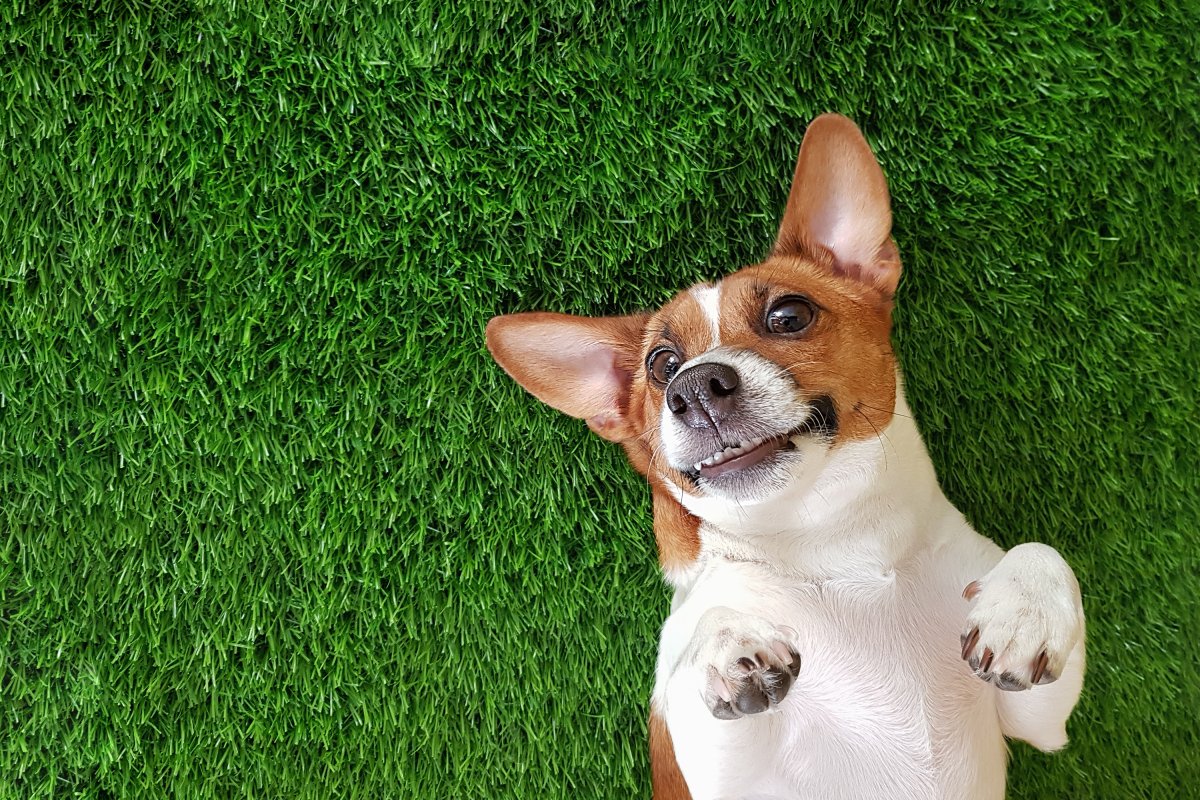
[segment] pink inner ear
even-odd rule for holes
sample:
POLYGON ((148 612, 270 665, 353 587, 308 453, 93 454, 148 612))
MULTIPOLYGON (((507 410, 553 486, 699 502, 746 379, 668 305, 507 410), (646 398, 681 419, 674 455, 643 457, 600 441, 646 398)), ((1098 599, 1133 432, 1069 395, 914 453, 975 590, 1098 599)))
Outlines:
POLYGON ((888 294, 893 292, 898 281, 900 264, 890 238, 891 224, 890 201, 884 176, 863 136, 849 119, 835 115, 824 115, 812 123, 802 145, 777 245, 783 252, 802 253, 804 243, 823 246, 833 256, 839 273, 867 283, 888 294))
POLYGON ((877 189, 873 192, 871 176, 862 174, 854 165, 836 163, 827 165, 827 173, 811 181, 810 192, 802 201, 805 212, 802 218, 807 238, 826 247, 834 256, 839 268, 852 277, 873 278, 889 265, 877 264, 886 245, 890 245, 891 216, 885 188, 881 198, 877 189))
POLYGON ((598 433, 614 438, 620 435, 630 378, 626 361, 639 342, 644 316, 588 318, 540 312, 498 317, 489 323, 487 334, 489 348, 499 364, 525 388, 545 403, 569 415, 587 420, 598 433))
POLYGON ((596 407, 597 413, 581 415, 588 418, 603 415, 610 411, 619 410, 621 395, 627 383, 628 376, 619 364, 618 355, 612 347, 602 342, 583 342, 577 357, 580 368, 580 400, 584 405, 596 407))
POLYGON ((812 237, 834 254, 837 270, 842 274, 871 285, 889 294, 894 293, 899 278, 899 262, 897 250, 888 230, 879 225, 866 225, 871 209, 849 206, 845 198, 838 198, 819 214, 812 226, 812 237), (878 237, 881 230, 884 240, 881 246, 878 237))
POLYGON ((827 199, 827 205, 819 209, 810 220, 812 236, 834 253, 840 263, 865 265, 873 259, 879 240, 871 241, 876 232, 860 224, 867 210, 860 204, 853 204, 853 198, 836 195, 827 199))
POLYGON ((628 426, 624 417, 625 394, 628 390, 631 380, 628 371, 621 366, 618 352, 609 345, 597 342, 586 342, 580 354, 580 364, 583 368, 580 377, 579 399, 583 401, 576 416, 583 417, 592 431, 605 438, 616 441, 621 441, 628 426))

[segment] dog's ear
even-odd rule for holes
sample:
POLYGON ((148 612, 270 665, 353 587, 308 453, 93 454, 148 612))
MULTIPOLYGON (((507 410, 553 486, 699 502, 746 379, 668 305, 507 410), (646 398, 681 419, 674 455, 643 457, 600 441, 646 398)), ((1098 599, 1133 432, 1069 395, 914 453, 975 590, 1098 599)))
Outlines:
POLYGON ((640 367, 641 339, 648 315, 595 318, 536 312, 494 317, 488 324, 486 330, 487 347, 498 364, 525 389, 550 406, 571 416, 584 419, 593 431, 611 441, 621 442, 636 435, 629 417, 630 394, 634 376, 640 367))
POLYGON ((838 273, 860 281, 876 289, 888 300, 893 296, 899 281, 901 266, 896 247, 891 238, 891 214, 889 193, 883 172, 858 127, 846 117, 835 114, 824 114, 813 121, 807 129, 800 151, 789 196, 774 251, 777 255, 832 256, 833 267, 838 273))

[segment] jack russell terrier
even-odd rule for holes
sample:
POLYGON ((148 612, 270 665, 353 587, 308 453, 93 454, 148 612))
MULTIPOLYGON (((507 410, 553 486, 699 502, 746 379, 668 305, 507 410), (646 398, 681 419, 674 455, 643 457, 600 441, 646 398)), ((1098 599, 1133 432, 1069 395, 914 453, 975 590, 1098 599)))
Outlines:
POLYGON ((655 312, 599 319, 529 312, 497 317, 487 325, 487 347, 500 366, 534 396, 620 445, 650 484, 660 564, 675 593, 660 641, 648 730, 656 800, 727 798, 892 798, 990 799, 1005 796, 1006 735, 1051 752, 1067 743, 1066 722, 1082 690, 1085 616, 1072 569, 1052 547, 1030 542, 1005 551, 972 529, 944 495, 906 402, 890 337, 892 304, 901 271, 885 177, 861 131, 846 117, 828 114, 815 119, 804 137, 777 240, 767 259, 713 283, 692 286, 655 312))

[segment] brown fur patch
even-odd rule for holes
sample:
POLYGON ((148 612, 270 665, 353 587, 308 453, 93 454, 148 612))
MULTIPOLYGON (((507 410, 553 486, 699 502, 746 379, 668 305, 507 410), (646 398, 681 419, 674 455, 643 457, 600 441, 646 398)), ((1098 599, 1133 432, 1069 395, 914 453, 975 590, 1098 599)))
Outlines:
POLYGON ((665 571, 679 570, 687 567, 697 558, 700 549, 699 518, 691 514, 669 493, 669 489, 656 482, 652 487, 654 515, 654 530, 659 553, 660 564, 665 571))
POLYGON ((664 570, 679 570, 687 567, 700 554, 699 519, 688 512, 675 498, 672 485, 690 493, 692 487, 682 474, 670 467, 662 450, 659 422, 664 400, 663 390, 648 380, 644 363, 649 354, 660 347, 669 346, 676 350, 681 363, 705 352, 712 347, 712 328, 703 310, 688 289, 677 295, 650 318, 644 327, 640 356, 642 364, 631 382, 627 422, 632 435, 622 443, 631 463, 652 485, 654 528, 660 563, 664 570))
POLYGON ((649 718, 649 738, 653 800, 691 800, 691 795, 676 761, 672 738, 664 720, 652 707, 649 718))
POLYGON ((712 330, 710 322, 691 291, 694 288, 707 286, 709 284, 699 284, 679 293, 652 317, 646 328, 647 339, 645 343, 647 352, 661 345, 670 344, 675 347, 681 358, 681 363, 702 354, 712 347, 712 330))
POLYGON ((749 349, 786 369, 807 398, 825 395, 832 397, 839 421, 838 443, 875 436, 891 421, 896 397, 895 360, 890 343, 891 303, 857 281, 832 274, 827 267, 805 258, 777 257, 729 276, 722 285, 720 338, 723 346, 749 349), (793 337, 770 334, 765 327, 766 312, 773 303, 789 295, 803 295, 819 307, 813 323, 806 331, 793 337))

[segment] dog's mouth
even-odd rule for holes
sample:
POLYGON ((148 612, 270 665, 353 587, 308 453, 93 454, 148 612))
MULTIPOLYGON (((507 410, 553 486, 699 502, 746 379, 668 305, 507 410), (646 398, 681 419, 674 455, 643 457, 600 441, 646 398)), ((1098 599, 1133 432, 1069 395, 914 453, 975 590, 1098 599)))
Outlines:
POLYGON ((701 479, 712 479, 746 470, 778 455, 796 450, 795 437, 811 435, 832 439, 836 435, 838 426, 832 398, 822 395, 814 400, 810 414, 803 423, 790 431, 773 436, 752 438, 725 446, 704 459, 693 464, 684 474, 693 481, 701 479))
POLYGON ((698 477, 712 478, 724 474, 744 469, 759 463, 782 450, 795 450, 795 445, 790 441, 791 433, 768 438, 756 438, 728 447, 693 465, 693 472, 698 477))

